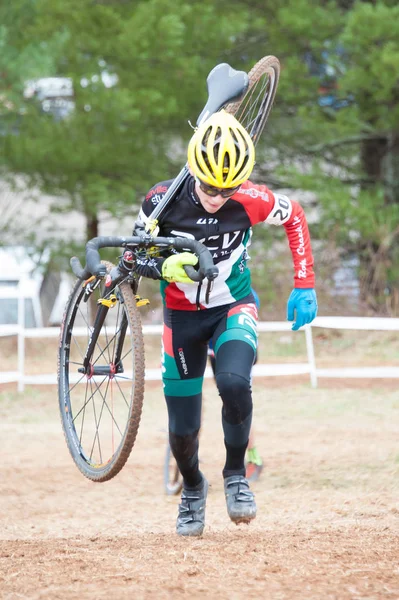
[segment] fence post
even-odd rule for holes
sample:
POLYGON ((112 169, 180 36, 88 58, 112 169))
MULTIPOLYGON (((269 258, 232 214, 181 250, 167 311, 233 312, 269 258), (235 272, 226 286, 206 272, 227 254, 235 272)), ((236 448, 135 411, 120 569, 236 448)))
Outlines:
POLYGON ((305 333, 307 350, 308 360, 310 371, 310 375, 311 385, 313 388, 317 388, 317 379, 315 358, 314 351, 312 332, 312 328, 311 324, 305 326, 305 333))
POLYGON ((18 388, 18 392, 24 392, 24 371, 25 349, 25 299, 23 295, 21 284, 19 282, 18 289, 18 388))

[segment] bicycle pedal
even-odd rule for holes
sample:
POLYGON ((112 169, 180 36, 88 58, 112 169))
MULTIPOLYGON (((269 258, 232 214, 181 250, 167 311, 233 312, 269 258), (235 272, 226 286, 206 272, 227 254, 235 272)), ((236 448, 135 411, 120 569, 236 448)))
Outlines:
POLYGON ((111 308, 115 306, 118 300, 116 296, 117 295, 112 294, 109 298, 100 298, 97 302, 97 304, 106 306, 109 308, 111 308))
POLYGON ((139 307, 148 305, 149 303, 150 305, 150 300, 148 299, 142 298, 138 295, 135 296, 136 301, 136 305, 139 307))

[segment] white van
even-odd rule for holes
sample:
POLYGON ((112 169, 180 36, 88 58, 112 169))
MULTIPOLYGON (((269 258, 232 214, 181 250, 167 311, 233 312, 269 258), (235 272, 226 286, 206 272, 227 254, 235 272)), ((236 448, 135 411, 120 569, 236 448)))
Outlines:
POLYGON ((23 316, 25 328, 59 325, 67 298, 71 283, 70 278, 65 274, 56 274, 50 275, 51 280, 49 285, 49 276, 44 276, 48 257, 30 252, 27 248, 20 246, 0 248, 0 325, 18 324, 19 318, 19 299, 24 299, 24 307, 23 316))

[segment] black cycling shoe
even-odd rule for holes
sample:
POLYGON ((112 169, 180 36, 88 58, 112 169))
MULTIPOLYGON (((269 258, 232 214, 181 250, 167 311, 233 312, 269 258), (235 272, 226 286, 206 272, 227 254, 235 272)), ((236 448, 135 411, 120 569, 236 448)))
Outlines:
POLYGON ((186 489, 183 487, 181 498, 181 502, 176 523, 176 531, 178 535, 185 536, 201 536, 205 526, 205 511, 208 488, 208 482, 204 477, 203 482, 203 486, 200 490, 186 489))
POLYGON ((254 494, 250 491, 248 481, 244 476, 238 475, 234 475, 224 479, 224 487, 228 514, 231 520, 236 524, 243 523, 248 523, 256 517, 256 511, 257 511, 254 494))

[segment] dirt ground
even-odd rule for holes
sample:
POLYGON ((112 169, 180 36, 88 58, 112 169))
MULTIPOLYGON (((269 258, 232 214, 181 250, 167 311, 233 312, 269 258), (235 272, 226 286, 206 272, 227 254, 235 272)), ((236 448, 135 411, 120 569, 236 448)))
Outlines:
POLYGON ((399 598, 399 402, 396 382, 326 383, 313 391, 306 380, 268 378, 254 382, 256 441, 266 464, 260 480, 253 485, 258 505, 258 517, 250 526, 236 526, 227 519, 221 475, 224 455, 220 419, 220 403, 212 381, 205 382, 205 405, 200 457, 202 468, 211 484, 207 507, 207 525, 202 539, 180 539, 174 532, 178 498, 164 495, 162 470, 166 436, 166 416, 160 383, 147 383, 143 416, 138 438, 127 465, 118 476, 106 483, 93 483, 83 477, 72 462, 59 424, 56 388, 30 388, 18 395, 13 385, 0 389, 0 506, 0 599, 146 599, 171 598, 266 599, 362 599, 399 598))

